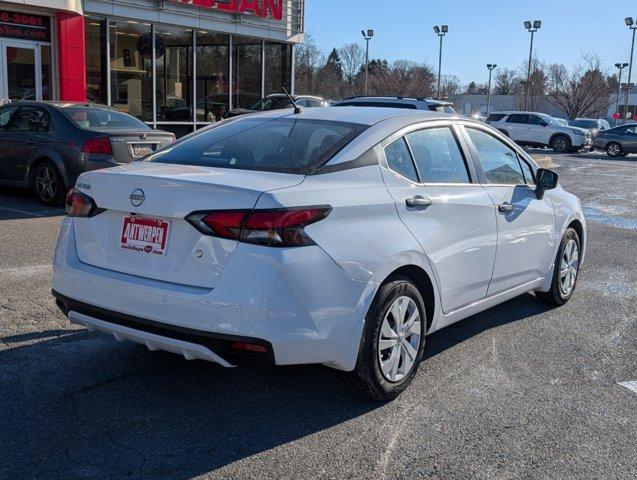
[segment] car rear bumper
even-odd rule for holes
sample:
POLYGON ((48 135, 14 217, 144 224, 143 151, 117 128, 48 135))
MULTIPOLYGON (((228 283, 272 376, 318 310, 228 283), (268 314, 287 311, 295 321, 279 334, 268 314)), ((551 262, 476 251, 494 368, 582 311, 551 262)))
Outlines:
POLYGON ((364 318, 375 291, 368 283, 351 279, 321 248, 315 246, 292 249, 279 249, 243 244, 237 247, 214 289, 203 288, 160 281, 110 270, 82 263, 78 258, 72 218, 67 218, 62 223, 53 263, 52 289, 72 321, 127 339, 187 356, 220 362, 208 353, 174 341, 202 346, 231 365, 245 364, 244 360, 228 357, 227 344, 219 345, 217 341, 226 339, 266 345, 272 356, 271 363, 278 365, 321 363, 343 370, 354 369, 364 318), (193 336, 187 337, 173 333, 184 331, 193 336))

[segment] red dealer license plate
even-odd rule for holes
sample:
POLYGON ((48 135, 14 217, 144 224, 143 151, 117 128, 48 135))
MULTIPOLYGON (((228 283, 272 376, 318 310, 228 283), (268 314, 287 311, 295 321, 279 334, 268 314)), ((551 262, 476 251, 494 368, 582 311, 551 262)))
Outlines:
POLYGON ((165 255, 170 224, 167 220, 129 215, 124 217, 121 239, 121 248, 132 251, 150 254, 165 255))

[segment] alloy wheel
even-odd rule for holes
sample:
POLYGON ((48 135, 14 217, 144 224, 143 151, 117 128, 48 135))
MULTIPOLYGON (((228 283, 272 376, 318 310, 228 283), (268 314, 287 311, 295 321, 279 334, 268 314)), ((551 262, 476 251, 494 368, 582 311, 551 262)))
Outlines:
POLYGON ((378 342, 378 353, 380 369, 385 379, 391 382, 398 382, 410 374, 414 366, 420 344, 421 330, 421 321, 419 309, 412 298, 405 296, 401 296, 394 301, 385 315, 382 324, 378 342))
POLYGON ((560 288, 563 295, 569 295, 573 290, 578 273, 579 263, 579 253, 577 243, 574 239, 570 239, 566 245, 563 253, 560 268, 560 288))
POLYGON ((565 138, 560 136, 556 138, 553 142, 553 149, 557 151, 562 152, 566 151, 568 147, 568 143, 566 139, 565 138))
POLYGON ((50 166, 46 165, 43 165, 38 168, 36 175, 36 180, 35 185, 37 194, 43 201, 48 202, 52 201, 56 197, 58 187, 56 175, 50 166))
POLYGON ((611 143, 607 148, 607 152, 609 156, 614 157, 618 157, 621 153, 621 147, 619 144, 615 143, 611 143))

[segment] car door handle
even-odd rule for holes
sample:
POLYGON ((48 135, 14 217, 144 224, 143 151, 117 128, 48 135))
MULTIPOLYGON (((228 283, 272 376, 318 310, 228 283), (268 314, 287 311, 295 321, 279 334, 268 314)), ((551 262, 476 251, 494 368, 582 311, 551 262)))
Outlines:
POLYGON ((498 211, 501 213, 510 213, 514 211, 514 206, 511 204, 507 202, 504 203, 499 205, 498 206, 498 211))
POLYGON ((429 198, 418 195, 417 194, 416 196, 409 198, 405 200, 407 207, 412 208, 426 208, 432 205, 433 201, 429 198))

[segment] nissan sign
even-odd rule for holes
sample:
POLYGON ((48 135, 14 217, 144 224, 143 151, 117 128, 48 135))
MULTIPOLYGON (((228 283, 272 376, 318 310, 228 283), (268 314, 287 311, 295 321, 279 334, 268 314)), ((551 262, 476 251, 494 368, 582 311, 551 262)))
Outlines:
POLYGON ((238 14, 249 13, 255 16, 265 18, 270 18, 278 21, 282 20, 283 0, 166 0, 174 3, 185 4, 209 9, 213 9, 229 13, 234 13, 238 14))

